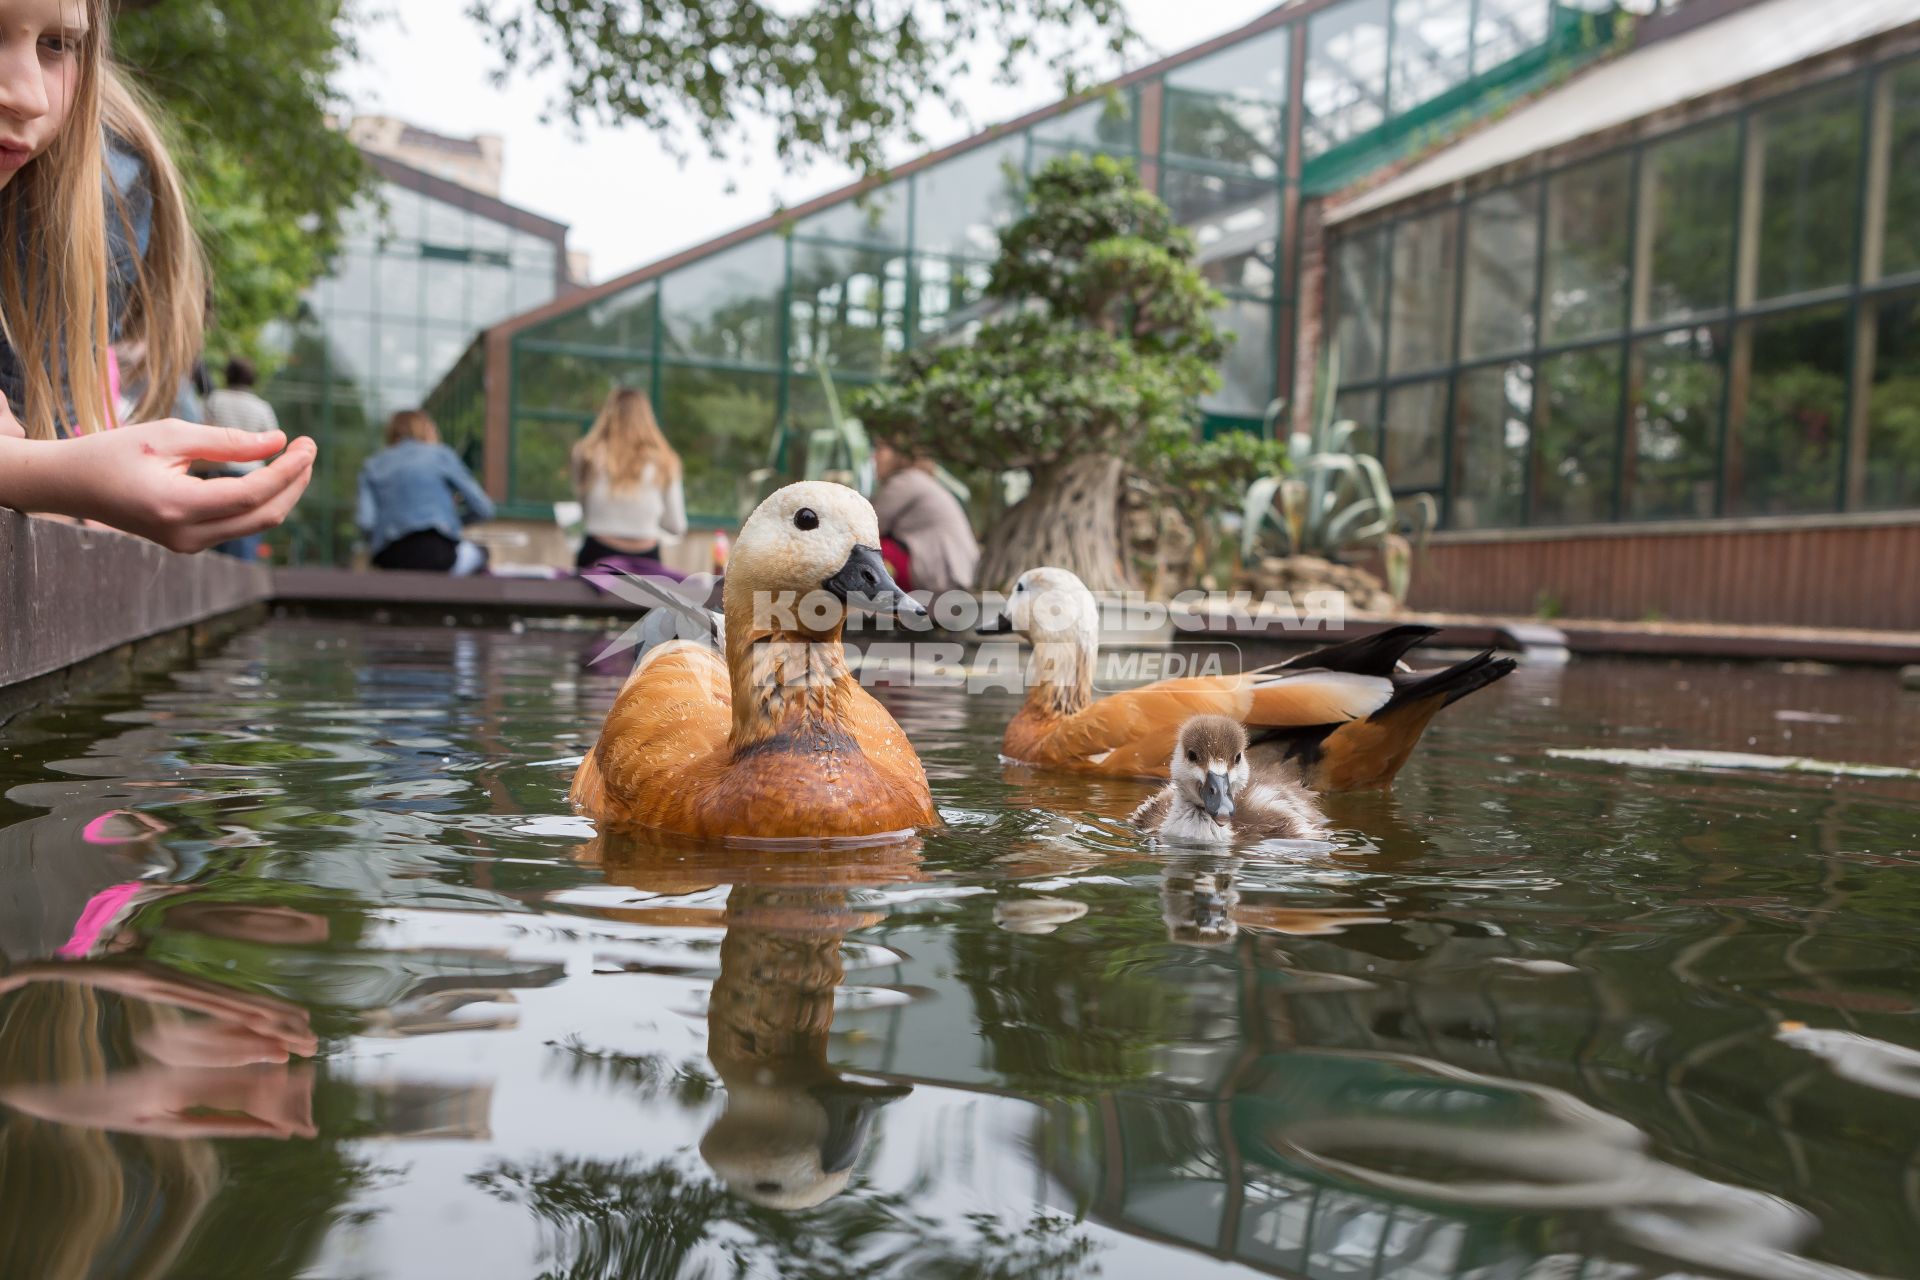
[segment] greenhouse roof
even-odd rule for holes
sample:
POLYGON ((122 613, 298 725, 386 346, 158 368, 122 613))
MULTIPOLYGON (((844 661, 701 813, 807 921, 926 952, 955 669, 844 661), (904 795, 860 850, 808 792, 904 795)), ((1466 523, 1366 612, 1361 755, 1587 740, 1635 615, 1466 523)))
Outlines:
POLYGON ((1920 12, 1912 0, 1765 0, 1596 66, 1328 214, 1328 224, 1344 222, 1499 167, 1715 93, 1916 22, 1920 12))

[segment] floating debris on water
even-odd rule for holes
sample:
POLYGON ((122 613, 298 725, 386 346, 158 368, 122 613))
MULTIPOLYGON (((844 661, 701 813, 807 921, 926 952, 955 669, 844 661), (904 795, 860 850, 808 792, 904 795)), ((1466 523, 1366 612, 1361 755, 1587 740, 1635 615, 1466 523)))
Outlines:
POLYGON ((1549 748, 1545 753, 1552 758, 1588 761, 1634 767, 1687 770, 1696 769, 1760 770, 1879 779, 1920 778, 1920 770, 1895 766, 1822 760, 1806 757, 1769 755, 1754 753, 1663 748, 1549 748))

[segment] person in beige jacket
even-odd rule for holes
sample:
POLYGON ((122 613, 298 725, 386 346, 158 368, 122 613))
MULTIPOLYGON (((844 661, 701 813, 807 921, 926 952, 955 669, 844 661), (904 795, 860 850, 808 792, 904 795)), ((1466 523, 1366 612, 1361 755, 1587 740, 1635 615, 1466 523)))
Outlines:
POLYGON ((882 539, 882 552, 889 571, 903 589, 926 591, 936 595, 951 590, 970 589, 981 554, 966 512, 956 497, 934 476, 931 460, 912 457, 886 442, 877 442, 874 456, 878 485, 872 501, 882 539))

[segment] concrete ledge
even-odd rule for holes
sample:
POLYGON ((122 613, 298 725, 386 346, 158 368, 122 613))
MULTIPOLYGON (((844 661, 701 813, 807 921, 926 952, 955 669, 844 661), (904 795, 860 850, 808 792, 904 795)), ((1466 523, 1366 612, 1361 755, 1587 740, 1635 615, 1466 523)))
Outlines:
POLYGON ((382 608, 513 613, 570 613, 633 616, 643 612, 621 600, 602 594, 578 578, 453 577, 436 573, 400 571, 355 571, 332 568, 282 568, 272 574, 272 596, 279 606, 297 606, 322 612, 337 610, 366 612, 382 608))
POLYGON ((0 509, 0 689, 56 673, 101 654, 265 602, 271 593, 271 575, 262 567, 215 554, 180 555, 130 535, 0 509))

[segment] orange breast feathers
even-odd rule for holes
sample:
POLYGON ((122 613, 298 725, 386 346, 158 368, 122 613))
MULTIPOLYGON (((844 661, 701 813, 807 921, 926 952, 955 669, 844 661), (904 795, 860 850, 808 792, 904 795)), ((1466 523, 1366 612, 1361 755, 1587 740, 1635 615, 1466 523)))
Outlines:
POLYGON ((614 826, 640 826, 705 838, 745 837, 823 839, 874 836, 932 824, 936 819, 924 770, 901 729, 884 707, 847 675, 832 689, 832 715, 796 715, 738 749, 730 742, 733 708, 728 667, 721 655, 699 642, 677 641, 650 652, 628 679, 609 714, 599 742, 580 764, 569 795, 574 804, 595 820, 614 826))
POLYGON ((1384 706, 1394 691, 1387 678, 1324 670, 1279 671, 1174 679, 1108 695, 1075 712, 1058 711, 1042 689, 1034 691, 1008 727, 1002 743, 1006 756, 1039 765, 1085 770, 1113 776, 1164 778, 1182 724, 1195 715, 1223 715, 1257 728, 1336 724, 1364 718, 1384 706))

